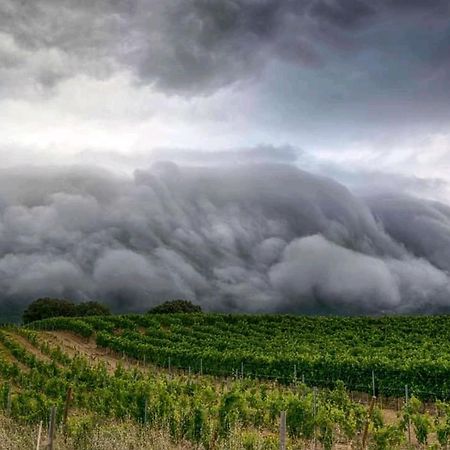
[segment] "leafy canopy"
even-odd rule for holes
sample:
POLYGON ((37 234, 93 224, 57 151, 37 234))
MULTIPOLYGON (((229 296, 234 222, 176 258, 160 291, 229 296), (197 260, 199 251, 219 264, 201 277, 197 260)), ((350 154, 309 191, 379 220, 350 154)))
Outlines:
POLYGON ((193 304, 191 301, 185 300, 170 300, 172 301, 167 301, 149 310, 148 313, 156 314, 183 313, 198 313, 202 312, 201 306, 193 304))
POLYGON ((49 298, 40 298, 32 302, 25 310, 23 314, 23 323, 29 323, 38 320, 55 317, 89 316, 94 315, 107 315, 111 313, 106 306, 94 301, 91 301, 77 304, 65 299, 49 298))

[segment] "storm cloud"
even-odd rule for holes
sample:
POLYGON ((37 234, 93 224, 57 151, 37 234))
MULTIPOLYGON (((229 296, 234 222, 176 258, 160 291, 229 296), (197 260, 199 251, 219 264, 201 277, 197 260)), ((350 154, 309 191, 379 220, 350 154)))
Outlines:
POLYGON ((18 168, 0 173, 0 306, 19 309, 37 296, 69 297, 77 300, 98 299, 107 303, 116 311, 142 311, 165 299, 183 297, 214 311, 346 313, 407 313, 450 310, 450 280, 447 272, 450 248, 450 215, 448 207, 411 197, 358 198, 342 185, 328 178, 311 174, 285 164, 260 164, 196 168, 161 162, 146 170, 136 170, 132 176, 120 176, 104 170, 83 167, 59 168, 18 168))
MULTIPOLYGON (((215 0, 179 0, 167 2, 160 0, 140 0, 124 1, 102 0, 77 2, 56 0, 25 1, 3 0, 0 6, 0 57, 3 63, 0 75, 4 84, 14 84, 17 79, 29 77, 44 87, 51 87, 62 79, 70 77, 75 73, 84 73, 102 78, 121 68, 130 68, 139 83, 155 83, 161 89, 190 95, 214 90, 231 83, 249 78, 256 78, 270 60, 279 59, 295 64, 314 66, 326 65, 330 53, 357 54, 376 47, 381 53, 386 50, 380 37, 386 34, 385 24, 389 24, 390 31, 409 29, 413 26, 435 27, 436 35, 428 40, 433 46, 432 58, 422 59, 421 69, 434 67, 436 73, 448 69, 449 59, 442 33, 446 33, 446 14, 450 5, 444 0, 423 1, 361 0, 215 0)), ((399 48, 399 52, 406 58, 408 50, 399 48)), ((427 78, 427 74, 418 74, 418 79, 427 78)), ((422 44, 418 51, 426 51, 422 44)))

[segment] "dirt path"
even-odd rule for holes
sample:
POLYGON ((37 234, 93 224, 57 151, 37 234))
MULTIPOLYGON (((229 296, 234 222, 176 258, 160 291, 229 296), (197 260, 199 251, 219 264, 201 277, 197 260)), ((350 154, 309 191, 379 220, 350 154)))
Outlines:
POLYGON ((108 350, 97 346, 94 338, 87 339, 70 332, 64 331, 47 331, 41 333, 40 336, 51 345, 60 347, 62 351, 63 351, 71 357, 80 356, 84 356, 92 363, 98 363, 102 362, 106 364, 108 371, 113 372, 120 363, 126 369, 137 368, 144 369, 137 362, 131 361, 127 358, 121 358, 108 350))
POLYGON ((8 332, 7 334, 10 338, 23 347, 30 353, 34 355, 38 359, 46 363, 51 363, 52 361, 50 357, 45 354, 39 349, 35 347, 32 343, 22 336, 13 332, 8 332))
POLYGON ((1 342, 0 344, 0 354, 4 359, 10 363, 14 363, 18 365, 19 368, 24 371, 28 371, 29 369, 26 365, 16 359, 11 353, 7 347, 5 347, 1 342))

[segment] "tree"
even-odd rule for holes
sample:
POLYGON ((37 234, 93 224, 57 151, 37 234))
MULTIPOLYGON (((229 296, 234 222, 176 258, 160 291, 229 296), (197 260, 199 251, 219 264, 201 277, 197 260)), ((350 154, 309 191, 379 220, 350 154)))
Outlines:
POLYGON ((32 302, 26 309, 23 314, 23 322, 27 323, 51 317, 68 316, 76 316, 76 309, 75 304, 68 300, 51 298, 45 297, 47 298, 40 298, 32 302))
POLYGON ((198 313, 202 312, 201 306, 193 304, 191 301, 185 300, 170 300, 172 301, 167 301, 149 310, 148 313, 154 314, 183 313, 198 313))
POLYGON ((26 309, 23 314, 23 321, 25 324, 31 322, 48 318, 57 317, 87 316, 98 315, 107 315, 111 313, 105 305, 92 301, 76 304, 66 299, 44 298, 39 298, 31 303, 26 309))
POLYGON ((88 301, 90 302, 85 302, 75 305, 76 311, 76 316, 82 316, 103 315, 109 315, 110 311, 108 307, 98 302, 92 301, 88 301))

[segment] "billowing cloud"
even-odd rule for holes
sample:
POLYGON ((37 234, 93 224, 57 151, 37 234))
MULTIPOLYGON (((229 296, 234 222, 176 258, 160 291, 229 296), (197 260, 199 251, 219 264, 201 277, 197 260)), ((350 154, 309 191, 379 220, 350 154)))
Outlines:
POLYGON ((167 297, 189 297, 208 309, 232 311, 403 312, 448 310, 450 257, 449 169, 450 73, 449 0, 137 0, 133 1, 1 0, 0 9, 0 309, 15 308, 40 295, 66 296, 78 299, 100 298, 119 310, 142 310, 167 297))
MULTIPOLYGON (((401 26, 405 16, 423 19, 437 26, 448 11, 448 2, 441 0, 429 2, 410 2, 379 0, 372 2, 365 0, 304 0, 296 2, 285 0, 221 0, 212 2, 203 0, 178 0, 170 2, 159 0, 139 0, 132 2, 121 2, 106 0, 83 2, 44 0, 39 2, 6 0, 0 6, 1 28, 3 32, 0 36, 0 55, 4 61, 2 78, 14 81, 14 76, 30 74, 42 86, 52 86, 59 80, 70 76, 75 72, 104 77, 119 67, 128 67, 134 72, 139 82, 154 83, 164 90, 188 93, 206 92, 248 77, 254 78, 270 60, 280 58, 296 64, 316 65, 327 59, 324 48, 342 51, 367 49, 367 36, 361 36, 359 30, 370 30, 386 23, 386 17, 398 19, 401 26)), ((437 61, 449 61, 443 48, 437 61)))
POLYGON ((369 197, 367 201, 373 212, 383 223, 386 231, 395 239, 403 244, 413 254, 429 261, 437 267, 448 272, 450 271, 450 208, 446 205, 437 202, 420 200, 403 196, 385 194, 374 198, 369 197))
POLYGON ((258 164, 195 168, 167 162, 155 164, 151 169, 136 171, 133 176, 118 176, 104 170, 81 167, 44 169, 19 168, 0 173, 0 306, 20 308, 35 297, 43 295, 66 296, 79 300, 99 299, 109 304, 117 311, 141 311, 167 298, 184 297, 199 303, 207 310, 228 311, 268 311, 358 313, 445 311, 450 309, 450 280, 448 274, 450 231, 450 212, 444 205, 409 197, 387 197, 358 198, 338 182, 282 164, 258 164))
MULTIPOLYGON (((185 165, 201 156, 188 149, 216 149, 215 157, 236 161, 294 162, 293 148, 301 148, 310 152, 330 155, 331 162, 339 161, 342 153, 349 154, 354 169, 364 159, 369 166, 410 177, 446 178, 440 172, 448 173, 448 149, 439 156, 439 147, 447 145, 450 99, 448 1, 352 0, 173 0, 97 1, 50 0, 2 0, 0 10, 0 165, 56 163, 72 163, 74 154, 84 154, 88 165, 101 153, 121 154, 114 166, 135 166, 128 156, 140 154, 144 163, 149 149, 160 148, 161 159, 176 159, 185 165), (167 148, 185 149, 176 155, 163 156, 167 148), (266 143, 255 155, 254 148, 261 143, 266 143)), ((212 158, 208 152, 203 152, 203 159, 212 158)))

